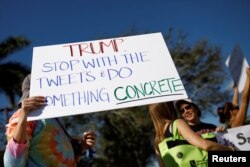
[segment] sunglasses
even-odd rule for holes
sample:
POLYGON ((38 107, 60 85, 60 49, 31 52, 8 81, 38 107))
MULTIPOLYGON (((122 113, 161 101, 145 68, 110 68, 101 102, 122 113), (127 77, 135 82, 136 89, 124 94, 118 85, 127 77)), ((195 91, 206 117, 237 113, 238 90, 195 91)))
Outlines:
POLYGON ((190 105, 188 105, 186 106, 180 110, 180 112, 181 114, 185 112, 185 110, 188 110, 192 108, 192 106, 190 105))

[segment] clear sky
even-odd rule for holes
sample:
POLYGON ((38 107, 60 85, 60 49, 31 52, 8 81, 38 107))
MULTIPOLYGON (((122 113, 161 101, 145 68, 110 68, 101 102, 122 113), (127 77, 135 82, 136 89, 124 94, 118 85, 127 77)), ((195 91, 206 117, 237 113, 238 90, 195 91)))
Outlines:
MULTIPOLYGON (((105 0, 52 0, 35 1, 31 0, 19 1, 0 0, 0 40, 3 40, 10 36, 15 36, 22 35, 31 40, 32 44, 25 49, 12 55, 8 60, 14 60, 25 64, 31 67, 32 57, 32 48, 36 46, 50 45, 93 40, 100 36, 109 36, 116 35, 129 29, 133 26, 139 31, 166 32, 171 27, 176 31, 180 30, 188 34, 187 40, 192 43, 202 39, 207 39, 211 44, 221 46, 222 52, 226 59, 227 55, 231 53, 236 43, 240 44, 243 52, 250 63, 250 1, 248 0, 169 0, 105 0)), ((0 107, 6 106, 2 97, 0 107)))

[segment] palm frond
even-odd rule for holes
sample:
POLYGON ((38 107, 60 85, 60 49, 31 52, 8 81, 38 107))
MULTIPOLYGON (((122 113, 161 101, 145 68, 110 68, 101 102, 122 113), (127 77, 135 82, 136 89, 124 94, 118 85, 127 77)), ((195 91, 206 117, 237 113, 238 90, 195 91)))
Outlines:
POLYGON ((16 36, 18 37, 9 37, 3 41, 1 42, 0 43, 0 61, 2 60, 11 54, 17 51, 22 49, 30 44, 30 41, 26 39, 27 38, 20 36, 16 36))

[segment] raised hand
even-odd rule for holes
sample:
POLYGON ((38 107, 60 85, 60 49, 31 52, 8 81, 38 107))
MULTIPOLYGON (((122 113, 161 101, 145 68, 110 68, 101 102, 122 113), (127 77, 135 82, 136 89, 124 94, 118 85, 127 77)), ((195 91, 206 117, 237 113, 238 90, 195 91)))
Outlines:
POLYGON ((43 96, 35 96, 27 98, 22 101, 22 105, 21 109, 27 114, 31 111, 37 109, 46 105, 46 98, 43 96))
POLYGON ((96 136, 95 132, 91 131, 87 131, 89 132, 85 132, 83 133, 82 142, 82 150, 85 151, 86 149, 90 149, 94 147, 96 142, 96 136))

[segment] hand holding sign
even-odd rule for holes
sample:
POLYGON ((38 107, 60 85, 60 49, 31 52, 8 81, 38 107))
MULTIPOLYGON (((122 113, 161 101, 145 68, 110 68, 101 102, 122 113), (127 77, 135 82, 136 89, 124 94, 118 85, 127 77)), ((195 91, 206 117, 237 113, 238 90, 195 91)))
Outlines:
POLYGON ((217 139, 220 144, 223 144, 229 146, 233 146, 240 150, 245 151, 249 151, 250 149, 250 125, 244 125, 246 126, 242 126, 235 128, 228 129, 228 133, 218 133, 217 135, 217 139))

